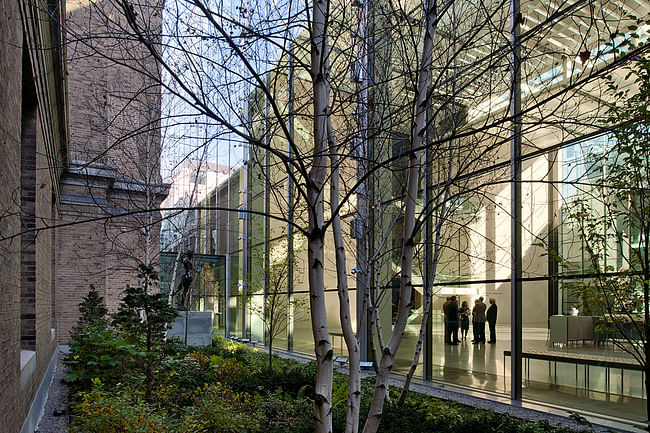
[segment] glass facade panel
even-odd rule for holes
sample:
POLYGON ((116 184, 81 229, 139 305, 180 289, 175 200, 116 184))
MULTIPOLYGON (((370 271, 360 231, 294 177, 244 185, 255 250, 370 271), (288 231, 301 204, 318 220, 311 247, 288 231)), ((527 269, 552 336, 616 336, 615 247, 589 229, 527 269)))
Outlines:
MULTIPOLYGON (((522 398, 636 420, 644 420, 644 377, 625 349, 625 332, 606 330, 613 317, 583 291, 601 280, 602 272, 618 274, 639 268, 633 257, 644 243, 637 223, 623 215, 606 222, 606 210, 612 201, 599 185, 621 157, 613 151, 613 139, 599 131, 610 97, 605 90, 601 70, 615 59, 608 45, 617 46, 630 23, 626 14, 639 8, 637 4, 617 2, 597 13, 590 3, 554 5, 528 0, 521 2, 522 62, 520 89, 511 88, 510 74, 509 9, 498 3, 480 5, 491 25, 476 27, 476 3, 453 4, 454 12, 441 18, 436 49, 436 85, 427 114, 426 156, 417 197, 413 286, 406 328, 392 371, 402 375, 410 370, 423 320, 427 284, 432 291, 429 325, 414 376, 507 395, 522 388, 522 398), (582 228, 575 220, 577 206, 587 206, 589 216, 603 221, 589 229, 603 236, 603 245, 596 260, 589 251, 582 228), (510 145, 521 141, 521 209, 514 209, 510 145), (512 141, 513 121, 509 108, 515 93, 522 98, 521 134, 512 141), (518 285, 511 287, 512 268, 521 259, 521 299, 512 299, 518 285), (512 350, 521 331, 522 363, 511 366, 512 350), (452 296, 469 321, 450 316, 452 296), (486 323, 485 312, 494 303, 498 310, 496 324, 486 323), (459 324, 459 344, 450 344, 449 329, 456 328, 459 324), (521 327, 512 332, 518 311, 516 300, 521 302, 521 327), (521 248, 521 257, 513 257, 512 242, 521 248), (513 240, 513 227, 521 228, 521 237, 513 240), (521 372, 522 384, 511 382, 521 372), (512 211, 522 214, 516 222, 512 211), (456 52, 458 40, 464 51, 456 52)), ((371 113, 387 125, 374 124, 372 138, 355 133, 359 117, 347 116, 357 102, 348 102, 331 116, 337 131, 344 131, 341 195, 352 193, 352 199, 341 209, 352 322, 357 327, 357 277, 368 274, 369 297, 381 323, 385 343, 396 321, 402 261, 411 110, 389 105, 396 100, 410 101, 412 92, 393 76, 408 66, 413 48, 392 52, 395 62, 388 62, 393 43, 383 34, 385 44, 373 53, 380 78, 374 86, 371 113), (357 190, 351 190, 361 166, 361 146, 375 169, 357 190), (363 250, 368 255, 367 269, 356 254, 363 250), (367 215, 361 226, 354 220, 367 215)), ((304 189, 301 176, 293 185, 283 158, 259 148, 252 151, 249 168, 236 169, 212 199, 220 206, 245 207, 277 217, 251 216, 246 218, 217 211, 215 253, 228 257, 229 299, 222 300, 229 313, 229 334, 264 339, 260 307, 273 284, 268 263, 287 261, 286 282, 282 284, 283 294, 298 302, 292 306, 288 328, 275 342, 276 347, 312 355, 314 347, 309 313, 307 242, 297 227, 308 227, 308 209, 296 185, 304 189)), ((292 148, 264 104, 251 109, 257 136, 264 144, 293 158, 295 150, 308 151, 313 135, 309 76, 299 67, 290 83, 285 69, 269 76, 296 148, 292 148), (290 106, 301 108, 289 114, 290 106)), ((333 237, 328 225, 323 263, 329 336, 334 355, 347 356, 340 323, 333 237)), ((640 288, 612 278, 629 292, 633 325, 643 311, 637 304, 640 288)), ((331 218, 329 185, 322 190, 326 220, 331 218)), ((639 198, 632 196, 615 204, 631 208, 639 198)), ((202 247, 209 250, 209 230, 201 232, 202 247)), ((199 307, 218 309, 205 299, 199 307)), ((309 171, 313 153, 303 159, 309 171)), ((198 218, 208 221, 212 217, 203 211, 198 218)), ((353 94, 352 86, 340 94, 353 94)))
MULTIPOLYGON (((434 295, 432 333, 432 375, 434 379, 494 392, 504 393, 508 391, 509 369, 509 359, 505 358, 504 351, 510 350, 510 340, 509 323, 503 317, 500 310, 496 328, 496 344, 488 344, 490 337, 489 327, 480 311, 486 309, 488 303, 485 297, 489 286, 481 282, 477 284, 469 283, 456 286, 452 285, 438 286, 434 295), (443 306, 453 295, 462 309, 465 302, 468 310, 467 336, 456 345, 444 344, 445 328, 443 306), (482 298, 483 307, 477 306, 478 298, 482 298), (481 339, 481 331, 485 336, 485 344, 481 339)), ((509 284, 500 284, 498 288, 489 290, 490 295, 509 291, 509 284)), ((500 309, 504 307, 504 303, 496 302, 500 309)), ((459 338, 464 333, 459 330, 459 338)))

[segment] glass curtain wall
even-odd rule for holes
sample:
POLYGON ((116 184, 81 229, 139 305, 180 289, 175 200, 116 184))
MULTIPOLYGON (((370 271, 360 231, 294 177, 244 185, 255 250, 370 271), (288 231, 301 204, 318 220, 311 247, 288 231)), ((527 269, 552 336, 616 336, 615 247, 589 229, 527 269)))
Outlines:
MULTIPOLYGON (((573 287, 576 282, 589 282, 593 277, 570 211, 572 202, 588 199, 598 209, 597 200, 586 186, 604 174, 610 139, 598 126, 608 99, 599 71, 614 60, 597 36, 607 27, 625 29, 629 23, 625 14, 647 10, 646 3, 611 2, 599 8, 580 2, 558 5, 529 0, 521 3, 522 73, 518 91, 522 99, 521 162, 521 220, 513 220, 510 151, 512 124, 508 111, 513 86, 510 80, 509 4, 492 3, 481 10, 493 25, 470 35, 464 17, 475 15, 477 5, 470 2, 459 3, 441 22, 447 40, 438 55, 443 76, 435 78, 439 91, 428 114, 426 169, 419 192, 417 212, 422 229, 417 233, 410 315, 393 370, 401 375, 410 369, 423 318, 423 304, 430 287, 432 299, 424 351, 416 365, 415 376, 427 380, 442 381, 504 396, 513 392, 511 364, 513 342, 511 273, 514 260, 511 249, 513 224, 520 226, 521 264, 521 362, 514 367, 521 375, 522 398, 634 420, 645 420, 643 377, 628 356, 615 347, 616 337, 602 338, 598 334, 599 315, 573 287), (453 298, 468 313, 467 337, 460 329, 458 344, 446 344, 445 305, 453 298), (484 312, 493 304, 497 307, 496 324, 485 323, 484 312)), ((290 225, 306 226, 306 212, 295 200, 296 188, 278 158, 259 149, 251 151, 248 187, 251 210, 280 217, 276 218, 253 215, 249 218, 232 218, 227 231, 229 246, 229 334, 265 340, 263 307, 273 287, 279 285, 287 301, 288 325, 273 344, 307 354, 314 353, 309 313, 305 242, 290 225), (275 278, 273 264, 286 262, 285 280, 275 278)), ((369 182, 371 266, 370 295, 381 319, 385 339, 394 323, 399 295, 401 233, 408 130, 398 123, 377 133, 368 144, 370 156, 391 155, 391 163, 377 170, 369 182)), ((301 101, 304 113, 308 111, 309 78, 304 70, 294 70, 289 61, 277 71, 275 90, 286 96, 285 113, 298 148, 308 149, 312 130, 309 117, 289 108, 301 101)), ((347 356, 339 321, 333 250, 326 251, 326 301, 331 342, 335 355, 347 356)), ((272 148, 291 151, 266 114, 266 102, 261 97, 252 117, 257 120, 260 134, 272 148)), ((374 91, 375 113, 393 96, 408 93, 396 85, 388 89, 377 85, 374 91)), ((243 185, 235 173, 228 193, 218 189, 216 201, 243 202, 237 190, 243 185)), ((613 269, 620 269, 631 253, 612 240, 610 257, 613 269)), ((356 312, 355 275, 349 272, 351 312, 356 312)), ((356 213, 353 206, 341 214, 348 228, 356 213)), ((345 233, 350 257, 354 257, 357 240, 345 233)), ((378 48, 374 66, 391 56, 378 48)), ((637 236, 631 226, 628 237, 637 236)), ((375 73, 391 75, 389 69, 375 73)))

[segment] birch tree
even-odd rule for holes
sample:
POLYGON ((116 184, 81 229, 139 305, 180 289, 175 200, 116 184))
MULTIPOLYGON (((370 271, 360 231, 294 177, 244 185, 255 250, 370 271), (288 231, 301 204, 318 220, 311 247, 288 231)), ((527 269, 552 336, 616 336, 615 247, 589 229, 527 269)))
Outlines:
MULTIPOLYGON (((512 120, 506 109, 510 92, 508 76, 501 71, 508 67, 509 45, 502 38, 508 10, 506 2, 463 4, 462 16, 467 18, 460 32, 451 34, 443 25, 457 5, 453 0, 440 4, 435 0, 416 5, 381 2, 373 12, 375 18, 384 20, 375 38, 373 74, 361 87, 349 83, 349 70, 358 66, 355 59, 357 24, 347 5, 325 0, 298 5, 289 2, 229 4, 199 0, 170 2, 162 41, 147 19, 152 12, 144 1, 115 0, 111 14, 97 10, 112 36, 146 51, 167 78, 159 82, 164 91, 185 103, 189 112, 176 119, 180 124, 201 115, 220 130, 216 134, 267 153, 295 190, 296 201, 304 208, 305 221, 288 218, 282 211, 273 213, 249 209, 219 209, 252 213, 287 223, 307 238, 310 315, 317 367, 315 398, 316 432, 332 431, 332 353, 325 302, 325 253, 328 230, 333 234, 340 321, 350 359, 350 375, 346 432, 359 431, 359 327, 353 330, 349 308, 348 275, 342 212, 363 212, 352 204, 365 185, 382 185, 378 179, 385 173, 398 174, 406 179, 393 218, 381 227, 366 227, 364 237, 371 229, 382 233, 378 240, 364 241, 377 250, 370 260, 387 262, 388 236, 400 227, 399 259, 389 278, 399 277, 399 296, 395 323, 381 323, 379 312, 386 273, 361 270, 377 291, 363 294, 364 306, 356 324, 363 323, 368 310, 369 326, 374 335, 369 344, 377 349, 377 376, 370 410, 363 432, 377 431, 388 394, 388 379, 404 334, 411 306, 414 254, 423 219, 434 213, 434 253, 429 282, 435 281, 438 257, 447 246, 442 234, 452 203, 486 185, 468 185, 464 177, 505 161, 500 149, 508 142, 512 120), (422 151, 436 150, 443 167, 436 194, 426 204, 418 199, 423 172, 422 151), (468 113, 464 127, 431 139, 426 132, 440 126, 437 114, 448 109, 454 99, 464 98, 468 113), (346 172, 352 159, 361 157, 368 168, 355 179, 346 172), (400 132, 407 138, 404 150, 382 153, 400 132), (361 153, 358 139, 374 142, 381 151, 372 155, 361 153), (285 96, 284 86, 301 86, 302 95, 285 96), (366 111, 372 119, 366 124, 353 114, 352 110, 366 111), (373 97, 359 100, 359 93, 372 88, 373 97), (282 149, 270 137, 281 137, 282 149), (262 109, 255 108, 256 100, 264 100, 262 109), (448 82, 458 83, 447 92, 448 82)), ((526 24, 527 32, 523 37, 528 53, 529 80, 523 132, 533 142, 551 131, 564 140, 590 131, 599 109, 583 110, 575 98, 591 86, 591 82, 616 65, 603 49, 587 49, 593 41, 586 31, 570 49, 580 52, 581 65, 565 65, 562 78, 546 74, 546 63, 535 59, 563 55, 543 42, 557 19, 571 15, 573 5, 546 6, 544 17, 536 16, 537 25, 526 24)), ((425 288, 425 319, 431 308, 431 287, 425 288)), ((419 355, 425 327, 421 327, 417 349, 419 355)), ((366 203, 367 208, 389 207, 381 203, 366 203)))

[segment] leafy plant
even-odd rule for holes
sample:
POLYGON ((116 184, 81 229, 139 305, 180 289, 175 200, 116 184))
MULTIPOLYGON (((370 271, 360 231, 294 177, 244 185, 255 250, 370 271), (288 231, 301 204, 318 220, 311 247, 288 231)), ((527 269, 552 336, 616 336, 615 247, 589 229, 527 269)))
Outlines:
POLYGON ((298 433, 309 433, 313 431, 313 419, 312 408, 313 402, 305 397, 294 398, 277 390, 276 392, 261 394, 256 397, 256 404, 260 411, 262 416, 262 421, 261 430, 267 433, 283 433, 287 432, 298 433))
POLYGON ((164 412, 157 410, 152 406, 122 390, 114 393, 109 393, 105 391, 103 386, 99 381, 95 381, 95 387, 92 391, 81 393, 75 401, 70 404, 73 412, 69 433, 172 433, 169 429, 170 422, 164 412))
POLYGON ((98 292, 92 284, 89 291, 78 306, 80 317, 76 326, 73 330, 73 335, 88 328, 95 327, 105 329, 108 325, 107 314, 108 316, 108 310, 105 304, 104 299, 98 292))
POLYGON ((120 335, 114 331, 107 329, 103 330, 95 328, 90 328, 83 331, 77 332, 69 347, 70 351, 64 362, 68 366, 69 370, 66 381, 72 386, 73 390, 89 390, 95 378, 108 385, 113 385, 124 380, 130 368, 141 355, 136 346, 128 342, 120 335))
MULTIPOLYGON (((581 298, 584 312, 601 317, 597 324, 597 330, 609 337, 618 348, 630 354, 645 371, 646 393, 650 382, 647 356, 650 337, 650 90, 650 59, 646 51, 634 57, 628 54, 646 43, 638 36, 637 29, 646 24, 646 20, 636 20, 636 24, 628 27, 629 32, 622 43, 614 34, 612 40, 614 56, 628 57, 627 66, 607 76, 608 92, 612 102, 607 109, 607 115, 602 124, 610 133, 607 147, 591 154, 593 162, 590 183, 583 187, 582 194, 567 205, 568 220, 581 243, 582 257, 577 258, 586 264, 584 271, 595 275, 590 280, 566 283, 564 288, 581 298)), ((650 415, 650 400, 646 399, 646 412, 650 415)))
POLYGON ((189 431, 200 433, 218 432, 223 433, 254 433, 259 431, 261 420, 260 413, 252 402, 248 394, 235 392, 228 387, 218 383, 214 385, 206 385, 195 393, 195 405, 187 408, 180 423, 189 431))
POLYGON ((136 287, 127 286, 120 304, 119 309, 113 316, 113 324, 127 334, 128 339, 140 345, 144 354, 142 366, 145 377, 145 400, 151 403, 154 378, 154 371, 159 365, 164 355, 163 344, 166 332, 171 322, 178 315, 176 310, 168 305, 166 295, 159 293, 149 293, 151 287, 158 279, 158 275, 151 266, 140 264, 138 276, 142 283, 136 287))
POLYGON ((64 362, 70 369, 66 380, 73 390, 90 390, 93 379, 98 379, 104 383, 112 385, 123 380, 128 367, 139 354, 136 346, 127 342, 121 335, 110 328, 107 316, 108 312, 103 299, 92 285, 90 290, 79 305, 80 318, 77 324, 73 329, 69 345, 69 353, 64 362))

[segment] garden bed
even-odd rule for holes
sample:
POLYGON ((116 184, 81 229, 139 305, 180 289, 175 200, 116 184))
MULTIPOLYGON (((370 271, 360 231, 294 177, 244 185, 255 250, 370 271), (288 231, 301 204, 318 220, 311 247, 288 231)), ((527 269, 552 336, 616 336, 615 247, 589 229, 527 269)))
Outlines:
MULTIPOLYGON (((268 366, 268 354, 230 341, 216 339, 212 348, 186 348, 175 342, 166 343, 160 363, 156 370, 152 398, 145 402, 143 377, 137 373, 137 353, 126 351, 134 359, 110 364, 111 354, 97 355, 107 363, 103 372, 91 362, 94 377, 80 380, 79 374, 73 378, 76 394, 72 403, 71 432, 170 432, 313 432, 312 397, 316 368, 314 362, 305 364, 291 359, 274 358, 272 370, 268 366)), ((386 405, 380 428, 381 432, 570 432, 568 428, 554 428, 544 421, 535 423, 487 410, 473 408, 411 392, 404 406, 386 405)), ((333 397, 334 432, 344 431, 347 393, 347 376, 335 374, 333 397)), ((364 382, 361 415, 364 420, 370 402, 372 382, 364 382)))

